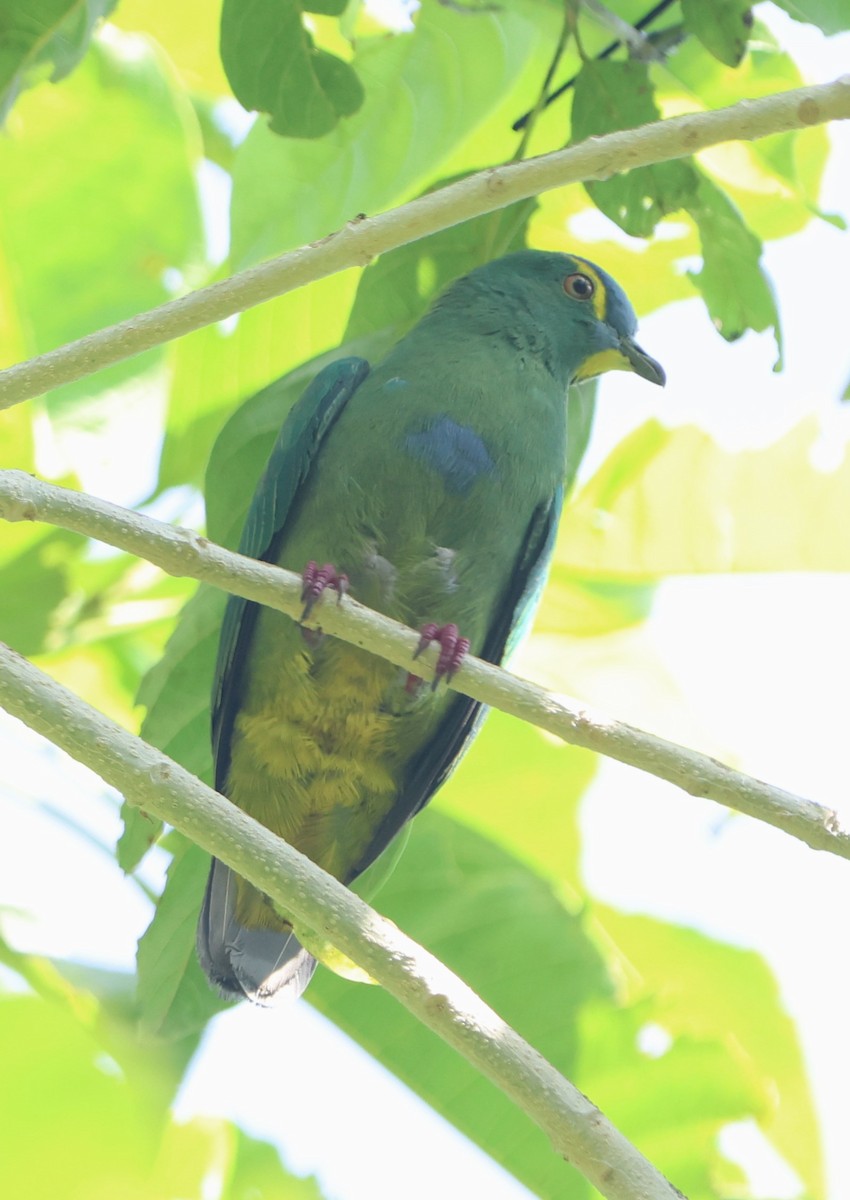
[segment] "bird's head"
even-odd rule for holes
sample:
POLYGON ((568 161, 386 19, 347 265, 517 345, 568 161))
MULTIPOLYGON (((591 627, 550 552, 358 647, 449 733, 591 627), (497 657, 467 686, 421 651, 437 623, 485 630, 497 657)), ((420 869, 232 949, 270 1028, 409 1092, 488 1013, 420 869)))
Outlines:
POLYGON ((512 291, 523 301, 525 309, 541 327, 566 368, 571 382, 590 378, 611 370, 629 370, 649 381, 663 386, 666 380, 664 369, 635 342, 637 321, 634 311, 623 290, 607 272, 582 257, 563 253, 526 250, 509 255, 473 272, 470 279, 477 275, 487 287, 500 290, 505 297, 512 291))

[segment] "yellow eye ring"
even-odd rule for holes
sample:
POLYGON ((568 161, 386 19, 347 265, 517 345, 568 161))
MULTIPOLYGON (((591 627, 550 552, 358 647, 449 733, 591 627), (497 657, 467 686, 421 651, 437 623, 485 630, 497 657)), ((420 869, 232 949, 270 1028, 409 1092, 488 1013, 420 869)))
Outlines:
POLYGON ((579 273, 573 273, 566 277, 563 282, 564 291, 572 298, 581 301, 590 301, 595 294, 595 285, 593 280, 585 274, 579 273))

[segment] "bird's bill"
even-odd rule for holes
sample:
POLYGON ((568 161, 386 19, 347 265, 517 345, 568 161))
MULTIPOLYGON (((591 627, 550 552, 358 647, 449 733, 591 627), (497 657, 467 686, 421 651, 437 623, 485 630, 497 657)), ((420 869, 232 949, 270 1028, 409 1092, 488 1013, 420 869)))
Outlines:
POLYGON ((660 364, 650 356, 630 338, 622 338, 620 344, 620 351, 629 364, 631 370, 643 378, 660 386, 664 386, 666 382, 666 373, 660 364))
POLYGON ((629 337, 621 337, 616 347, 603 350, 589 357, 581 366, 576 376, 577 380, 587 379, 612 370, 628 370, 657 385, 664 386, 666 379, 664 369, 629 337))

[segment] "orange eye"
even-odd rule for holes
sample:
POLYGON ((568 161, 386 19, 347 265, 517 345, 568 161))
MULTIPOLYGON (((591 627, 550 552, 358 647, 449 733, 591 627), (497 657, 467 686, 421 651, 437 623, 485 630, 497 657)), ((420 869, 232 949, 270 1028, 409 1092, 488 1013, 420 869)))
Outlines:
POLYGON ((588 301, 593 297, 595 290, 595 286, 593 280, 584 274, 579 273, 575 273, 568 276, 564 279, 563 286, 566 293, 574 299, 582 301, 588 301))

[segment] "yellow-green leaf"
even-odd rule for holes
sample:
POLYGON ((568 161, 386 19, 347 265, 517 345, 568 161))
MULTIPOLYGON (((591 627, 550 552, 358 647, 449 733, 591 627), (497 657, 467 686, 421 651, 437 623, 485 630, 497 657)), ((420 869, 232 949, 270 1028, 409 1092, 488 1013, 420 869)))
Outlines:
POLYGON ((670 430, 651 420, 625 439, 570 504, 556 547, 556 561, 568 570, 598 579, 650 580, 669 574, 753 571, 850 570, 850 460, 846 454, 836 469, 823 471, 812 465, 811 455, 818 431, 817 422, 810 418, 768 448, 733 453, 718 446, 707 433, 689 425, 670 430))

